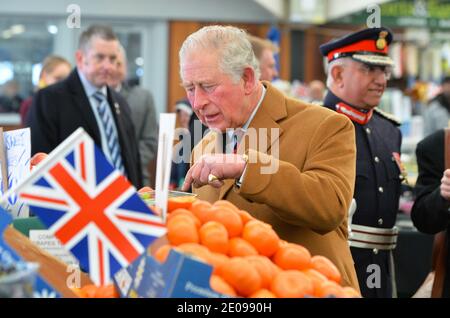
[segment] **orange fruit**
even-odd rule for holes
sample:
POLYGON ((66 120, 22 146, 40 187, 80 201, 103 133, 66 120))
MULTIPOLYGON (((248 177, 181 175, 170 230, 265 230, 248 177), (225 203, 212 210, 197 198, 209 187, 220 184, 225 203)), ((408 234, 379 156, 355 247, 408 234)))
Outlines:
POLYGON ((120 295, 119 294, 114 285, 115 284, 107 284, 109 285, 101 286, 97 287, 96 293, 95 294, 95 298, 119 298, 120 295))
POLYGON ((210 259, 209 257, 210 264, 213 268, 213 274, 221 275, 220 274, 220 269, 226 262, 229 258, 229 257, 225 255, 220 253, 210 252, 210 259))
POLYGON ((138 193, 144 193, 149 192, 154 190, 150 187, 146 186, 143 187, 138 190, 138 193))
POLYGON ((31 166, 35 166, 37 165, 48 156, 48 154, 41 152, 39 152, 32 156, 32 158, 30 160, 30 164, 31 166))
POLYGON ((170 212, 176 209, 182 208, 186 209, 190 209, 190 208, 192 204, 196 199, 196 197, 192 195, 193 196, 189 195, 181 197, 176 197, 168 198, 168 200, 167 211, 170 212))
POLYGON ((308 269, 301 271, 305 274, 310 278, 313 284, 314 288, 314 296, 318 297, 319 293, 320 295, 321 285, 322 283, 328 281, 328 280, 329 279, 319 272, 313 269, 308 269))
POLYGON ((71 288, 71 289, 77 297, 82 298, 88 298, 87 295, 87 294, 83 289, 79 288, 71 288))
POLYGON ((303 273, 297 270, 289 270, 281 272, 275 276, 272 282, 271 286, 271 290, 277 297, 282 298, 300 298, 304 297, 308 295, 313 295, 314 289, 313 284, 309 278, 303 273))
POLYGON ((262 284, 260 275, 253 265, 248 261, 241 257, 235 257, 230 259, 225 263, 224 263, 220 270, 220 273, 223 279, 228 283, 236 290, 238 294, 246 297, 250 295, 260 289, 262 284))
POLYGON ((273 262, 277 265, 282 269, 287 270, 291 269, 302 270, 308 268, 310 265, 311 255, 308 250, 304 247, 300 245, 296 244, 286 244, 279 248, 273 257, 273 262))
POLYGON ((197 217, 190 211, 184 208, 179 208, 174 210, 170 213, 168 213, 167 220, 167 222, 172 218, 176 216, 177 215, 185 215, 192 218, 194 221, 197 228, 200 228, 201 224, 197 217))
POLYGON ((172 247, 170 245, 166 244, 159 247, 157 251, 153 255, 155 259, 159 261, 160 263, 164 263, 166 260, 169 254, 172 247))
POLYGON ((242 234, 242 238, 248 242, 255 247, 259 254, 269 257, 276 253, 279 247, 279 237, 271 227, 271 226, 267 224, 257 220, 251 220, 245 224, 242 234))
POLYGON ((339 284, 341 283, 341 275, 339 271, 335 265, 327 258, 323 256, 319 255, 316 255, 311 258, 311 267, 324 275, 329 279, 339 284))
POLYGON ((95 298, 96 296, 97 286, 93 284, 89 284, 84 286, 80 289, 84 292, 86 298, 95 298))
POLYGON ((197 200, 192 203, 192 204, 190 208, 190 211, 199 219, 202 224, 205 223, 210 220, 209 219, 210 215, 211 215, 210 210, 212 207, 211 203, 201 200, 197 200))
MULTIPOLYGON (((228 232, 230 238, 239 236, 242 232, 243 228, 243 224, 241 219, 238 213, 229 208, 225 207, 220 207, 216 206, 216 207, 213 206, 210 211, 211 214, 208 221, 216 221, 224 225, 228 232)), ((228 201, 223 201, 226 202, 228 201)))
POLYGON ((237 295, 236 291, 224 280, 219 276, 215 275, 211 275, 210 280, 210 286, 212 290, 217 292, 217 293, 231 296, 236 297, 237 295))
POLYGON ((238 237, 237 237, 230 239, 229 244, 228 254, 230 257, 241 256, 258 255, 258 253, 256 249, 249 243, 243 239, 238 237))
POLYGON ((341 298, 346 296, 346 295, 343 289, 340 285, 333 281, 328 280, 328 281, 322 283, 319 288, 316 294, 317 297, 336 297, 341 298))
POLYGON ((270 288, 271 283, 273 279, 278 272, 277 268, 276 267, 270 260, 270 259, 264 256, 260 255, 251 255, 253 256, 248 256, 244 258, 249 261, 255 268, 258 272, 261 278, 262 287, 265 288, 270 288))
POLYGON ((261 289, 257 291, 249 296, 249 298, 276 298, 275 294, 274 294, 270 291, 266 289, 261 289))
POLYGON ((361 294, 356 290, 353 287, 347 286, 342 288, 346 298, 361 298, 361 294))
POLYGON ((167 224, 167 237, 171 245, 177 246, 183 243, 199 243, 199 236, 195 222, 191 217, 184 215, 175 215, 167 224))
POLYGON ((210 251, 225 254, 227 254, 229 241, 228 237, 228 233, 224 225, 218 222, 214 221, 209 221, 201 226, 199 231, 201 244, 207 247, 210 251))
POLYGON ((212 206, 215 207, 223 207, 228 208, 236 212, 239 210, 234 204, 226 200, 219 200, 215 202, 214 202, 212 206))
POLYGON ((280 248, 289 244, 292 244, 284 240, 280 239, 279 244, 279 248, 280 248))
POLYGON ((239 215, 242 221, 243 225, 244 225, 249 221, 255 219, 254 217, 250 215, 247 211, 243 210, 238 210, 237 212, 239 215))
POLYGON ((211 264, 211 260, 210 262, 211 257, 211 253, 206 247, 196 243, 185 243, 178 246, 177 245, 177 250, 180 251, 185 254, 194 258, 196 258, 205 263, 210 264, 211 264))

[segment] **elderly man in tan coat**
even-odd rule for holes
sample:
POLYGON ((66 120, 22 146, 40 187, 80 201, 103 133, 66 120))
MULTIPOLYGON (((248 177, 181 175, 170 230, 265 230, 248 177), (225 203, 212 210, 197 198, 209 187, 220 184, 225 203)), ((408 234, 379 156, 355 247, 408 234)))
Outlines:
POLYGON ((349 119, 334 112, 286 97, 267 82, 260 82, 258 64, 244 31, 233 27, 208 26, 190 35, 185 41, 180 51, 180 75, 189 100, 198 118, 212 130, 195 148, 192 155, 192 164, 183 187, 186 191, 191 185, 200 198, 213 202, 220 199, 227 200, 261 220, 270 224, 282 239, 303 245, 314 255, 318 254, 328 257, 340 270, 345 284, 358 288, 358 284, 353 261, 347 241, 347 212, 353 195, 355 175, 355 139, 353 125, 349 119), (231 142, 223 143, 224 137, 231 142))

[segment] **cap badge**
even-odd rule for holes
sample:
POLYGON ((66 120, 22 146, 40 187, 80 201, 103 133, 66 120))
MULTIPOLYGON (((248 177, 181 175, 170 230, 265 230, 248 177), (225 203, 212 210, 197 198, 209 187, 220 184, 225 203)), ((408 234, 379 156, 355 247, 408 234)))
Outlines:
POLYGON ((376 47, 378 50, 382 50, 386 47, 387 43, 385 38, 387 37, 388 33, 387 31, 381 31, 378 38, 376 42, 376 47))

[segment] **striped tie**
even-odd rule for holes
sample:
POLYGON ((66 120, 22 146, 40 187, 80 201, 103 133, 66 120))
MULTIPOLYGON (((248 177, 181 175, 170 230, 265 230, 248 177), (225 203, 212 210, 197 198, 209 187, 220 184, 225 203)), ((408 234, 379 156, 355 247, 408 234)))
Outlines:
POLYGON ((118 139, 116 132, 113 128, 114 122, 109 106, 108 102, 105 95, 102 92, 98 91, 92 96, 97 100, 98 104, 97 108, 101 121, 102 121, 108 148, 110 154, 111 162, 115 168, 124 173, 124 167, 122 162, 120 145, 118 139))

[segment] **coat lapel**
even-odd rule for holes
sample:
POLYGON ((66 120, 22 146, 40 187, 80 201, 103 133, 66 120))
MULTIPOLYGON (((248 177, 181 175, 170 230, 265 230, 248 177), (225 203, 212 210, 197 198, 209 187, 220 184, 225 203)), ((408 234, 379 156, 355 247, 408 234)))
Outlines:
MULTIPOLYGON (((279 139, 284 131, 277 122, 288 115, 285 106, 285 96, 281 93, 273 89, 273 87, 267 82, 262 82, 266 88, 266 94, 262 103, 249 126, 249 128, 244 136, 238 147, 237 152, 241 154, 247 153, 250 148, 262 153, 270 153, 271 149, 275 143, 279 142, 279 139)), ((235 183, 235 179, 224 180, 224 185, 220 188, 219 199, 223 199, 235 183)))
POLYGON ((87 125, 92 132, 90 135, 93 137, 94 141, 97 145, 101 145, 100 134, 93 111, 92 111, 90 102, 87 96, 80 79, 78 75, 76 67, 69 76, 69 84, 71 92, 75 101, 76 106, 80 109, 80 113, 81 113, 87 125))

